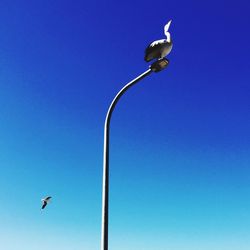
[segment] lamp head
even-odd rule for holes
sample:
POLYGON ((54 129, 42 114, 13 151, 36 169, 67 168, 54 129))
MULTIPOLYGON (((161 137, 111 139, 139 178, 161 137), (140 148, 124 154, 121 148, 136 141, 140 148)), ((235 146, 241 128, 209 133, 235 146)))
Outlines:
POLYGON ((150 64, 150 69, 154 72, 158 72, 162 70, 168 66, 169 62, 170 61, 165 58, 161 58, 163 59, 160 59, 156 61, 151 65, 150 64))

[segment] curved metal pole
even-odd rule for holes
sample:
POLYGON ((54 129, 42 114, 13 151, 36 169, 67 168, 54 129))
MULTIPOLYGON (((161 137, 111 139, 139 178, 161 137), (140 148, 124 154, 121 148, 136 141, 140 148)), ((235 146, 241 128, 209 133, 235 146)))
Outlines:
POLYGON ((101 246, 101 250, 108 250, 108 218, 109 188, 109 142, 110 122, 112 113, 115 107, 115 106, 122 95, 132 86, 155 70, 150 67, 149 69, 127 84, 120 90, 113 100, 110 106, 106 115, 105 123, 104 128, 104 141, 103 162, 103 173, 102 206, 102 233, 101 246))

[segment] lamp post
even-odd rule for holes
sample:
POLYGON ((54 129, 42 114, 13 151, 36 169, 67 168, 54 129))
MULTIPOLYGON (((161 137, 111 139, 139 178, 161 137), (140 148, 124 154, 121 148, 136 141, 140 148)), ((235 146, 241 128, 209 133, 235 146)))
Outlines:
POLYGON ((167 59, 163 58, 163 59, 158 60, 149 67, 150 68, 127 84, 119 91, 111 103, 107 112, 105 121, 104 130, 104 140, 103 163, 103 174, 102 207, 102 233, 101 246, 101 250, 108 250, 108 227, 109 205, 109 142, 110 128, 110 124, 112 113, 117 103, 121 97, 128 89, 147 76, 153 72, 158 72, 162 70, 167 66, 169 62, 167 59))
POLYGON ((169 31, 168 31, 171 23, 171 19, 164 27, 164 34, 166 35, 166 39, 163 39, 152 42, 145 50, 145 61, 149 62, 153 59, 158 59, 153 63, 152 63, 148 70, 143 73, 124 86, 117 94, 111 103, 107 112, 105 121, 104 130, 104 140, 103 163, 103 179, 102 202, 102 229, 101 246, 101 250, 108 250, 108 227, 109 205, 109 144, 110 124, 112 113, 117 103, 121 97, 127 90, 138 82, 142 79, 147 76, 153 72, 158 72, 166 68, 169 62, 165 57, 169 54, 172 48, 172 43, 169 31))

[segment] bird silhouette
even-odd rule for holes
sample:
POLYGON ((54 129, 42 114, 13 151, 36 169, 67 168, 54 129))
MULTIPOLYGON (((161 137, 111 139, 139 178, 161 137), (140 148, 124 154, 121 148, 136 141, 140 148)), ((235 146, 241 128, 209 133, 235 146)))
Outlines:
POLYGON ((50 196, 48 196, 46 197, 41 200, 43 203, 42 208, 40 209, 44 209, 47 205, 52 197, 50 196))
POLYGON ((145 51, 145 55, 144 60, 148 62, 154 59, 161 59, 167 56, 171 51, 173 45, 172 43, 171 36, 168 30, 172 21, 171 19, 165 26, 164 29, 164 34, 166 35, 166 39, 157 40, 153 42, 147 47, 145 51))

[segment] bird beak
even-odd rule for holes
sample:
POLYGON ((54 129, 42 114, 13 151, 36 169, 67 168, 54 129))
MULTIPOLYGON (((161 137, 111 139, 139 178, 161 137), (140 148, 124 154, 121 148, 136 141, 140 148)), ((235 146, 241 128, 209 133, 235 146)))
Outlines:
POLYGON ((169 31, 168 30, 171 24, 172 20, 171 20, 165 25, 164 29, 165 33, 169 31))

